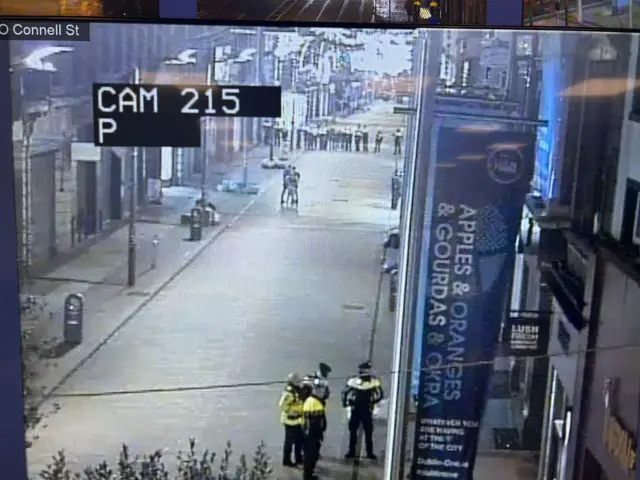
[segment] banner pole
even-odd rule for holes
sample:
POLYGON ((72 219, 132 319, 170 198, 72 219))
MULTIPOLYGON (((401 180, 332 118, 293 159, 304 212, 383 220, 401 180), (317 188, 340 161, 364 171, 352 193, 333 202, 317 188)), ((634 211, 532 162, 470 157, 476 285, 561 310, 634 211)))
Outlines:
POLYGON ((395 335, 390 402, 390 415, 388 427, 384 480, 400 480, 405 477, 406 455, 406 433, 407 417, 411 399, 410 390, 412 378, 413 346, 415 327, 415 309, 420 266, 420 257, 426 207, 432 123, 435 104, 435 84, 439 67, 439 56, 441 40, 441 32, 432 31, 426 35, 418 37, 415 45, 418 64, 416 84, 415 143, 414 153, 407 161, 406 181, 407 187, 402 204, 400 276, 398 295, 397 326, 395 335))

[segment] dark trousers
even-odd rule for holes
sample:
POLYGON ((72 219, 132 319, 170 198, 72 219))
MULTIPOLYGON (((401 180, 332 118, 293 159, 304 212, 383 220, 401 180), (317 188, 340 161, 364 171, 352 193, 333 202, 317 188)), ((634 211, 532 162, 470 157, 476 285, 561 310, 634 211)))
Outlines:
POLYGON ((283 182, 280 201, 282 203, 286 202, 285 201, 285 196, 287 192, 287 185, 283 182))
POLYGON ((349 427, 349 445, 348 454, 353 456, 356 452, 357 439, 358 437, 360 426, 363 428, 365 437, 365 445, 367 456, 374 456, 373 447, 373 440, 372 436, 373 432, 373 419, 371 414, 359 414, 352 412, 348 427, 349 427))
POLYGON ((309 480, 313 477, 318 460, 320 451, 321 441, 319 437, 307 436, 304 443, 304 457, 303 461, 304 465, 303 470, 304 471, 303 478, 305 480, 309 480))
POLYGON ((381 150, 381 146, 382 142, 377 140, 376 139, 375 146, 375 153, 379 153, 381 150))
POLYGON ((397 140, 394 144, 394 154, 398 154, 397 155, 401 154, 401 144, 399 140, 397 140))
POLYGON ((303 432, 302 425, 285 425, 285 435, 283 449, 283 465, 288 465, 292 463, 291 456, 292 452, 294 455, 294 459, 295 463, 300 464, 303 462, 303 457, 302 453, 303 445, 303 432))

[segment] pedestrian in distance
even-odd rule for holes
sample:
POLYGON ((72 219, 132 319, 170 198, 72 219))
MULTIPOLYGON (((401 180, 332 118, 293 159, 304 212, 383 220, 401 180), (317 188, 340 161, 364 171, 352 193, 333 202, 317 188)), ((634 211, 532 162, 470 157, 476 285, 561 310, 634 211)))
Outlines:
POLYGON ((372 373, 371 362, 367 361, 358 366, 359 374, 348 379, 342 393, 342 406, 347 409, 349 417, 349 447, 345 458, 350 459, 355 458, 358 435, 361 426, 364 432, 366 453, 368 459, 374 460, 378 459, 373 450, 373 411, 375 407, 384 397, 381 381, 372 373))
POLYGON ((289 180, 292 173, 292 167, 291 165, 287 165, 285 169, 283 170, 282 179, 282 190, 280 200, 280 204, 283 205, 285 204, 285 200, 289 184, 289 180))
POLYGON ((315 469, 320 456, 320 450, 322 442, 326 429, 326 424, 325 405, 321 398, 322 393, 309 383, 303 383, 302 388, 302 397, 304 398, 303 409, 305 422, 304 427, 303 469, 303 480, 314 480, 318 478, 315 474, 315 469))
POLYGON ((361 148, 362 138, 363 133, 360 125, 358 125, 354 133, 355 145, 355 150, 356 152, 360 152, 361 148))
POLYGON ((300 178, 300 174, 297 170, 295 166, 291 166, 290 173, 287 179, 287 188, 288 192, 292 195, 292 204, 298 206, 298 191, 300 178))
POLYGON ((281 414, 280 418, 285 430, 285 435, 283 449, 283 459, 282 464, 286 467, 294 467, 303 463, 303 450, 304 434, 303 429, 305 420, 303 408, 304 402, 302 396, 300 378, 297 373, 291 373, 287 378, 287 382, 279 402, 279 406, 281 414), (294 454, 294 461, 290 458, 294 454))
POLYGON ((397 128, 397 129, 394 133, 394 155, 401 155, 401 148, 403 136, 401 128, 397 128))
POLYGON ((413 13, 414 9, 413 4, 413 0, 405 0, 404 7, 407 14, 408 19, 408 23, 411 23, 413 19, 413 13))
POLYGON ((375 140, 374 153, 380 153, 381 151, 381 147, 383 140, 383 135, 381 130, 378 130, 376 134, 375 140))
POLYGON ((323 151, 327 151, 327 142, 328 130, 327 125, 323 123, 320 127, 318 132, 319 138, 319 149, 323 151))
POLYGON ((349 152, 352 151, 354 138, 354 132, 353 127, 348 127, 347 130, 345 149, 345 150, 349 152))
POLYGON ((311 128, 311 150, 315 151, 319 149, 319 126, 314 124, 311 128))
POLYGON ((368 129, 366 125, 363 125, 362 130, 362 132, 363 152, 368 153, 369 149, 369 133, 368 129))

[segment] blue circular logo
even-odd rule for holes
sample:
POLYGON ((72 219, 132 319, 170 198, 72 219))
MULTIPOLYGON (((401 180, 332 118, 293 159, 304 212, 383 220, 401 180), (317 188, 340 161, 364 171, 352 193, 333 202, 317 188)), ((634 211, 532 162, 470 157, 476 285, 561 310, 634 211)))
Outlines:
POLYGON ((490 177, 497 183, 504 185, 514 183, 522 177, 524 169, 524 160, 519 150, 512 148, 501 148, 490 152, 487 161, 487 167, 490 177))

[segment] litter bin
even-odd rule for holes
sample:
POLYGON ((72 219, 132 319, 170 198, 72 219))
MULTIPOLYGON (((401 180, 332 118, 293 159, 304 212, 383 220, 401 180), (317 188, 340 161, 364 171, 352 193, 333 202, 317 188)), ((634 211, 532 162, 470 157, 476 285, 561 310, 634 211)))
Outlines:
POLYGON ((74 293, 67 296, 64 303, 64 314, 63 335, 65 343, 76 345, 82 343, 83 337, 83 314, 84 300, 81 294, 74 293))
POLYGON ((190 233, 190 241, 198 241, 202 240, 202 221, 203 217, 201 209, 196 207, 191 210, 190 233))

